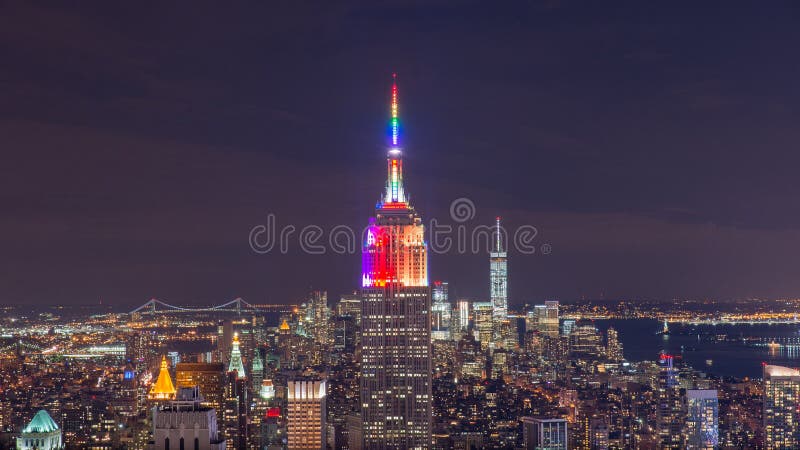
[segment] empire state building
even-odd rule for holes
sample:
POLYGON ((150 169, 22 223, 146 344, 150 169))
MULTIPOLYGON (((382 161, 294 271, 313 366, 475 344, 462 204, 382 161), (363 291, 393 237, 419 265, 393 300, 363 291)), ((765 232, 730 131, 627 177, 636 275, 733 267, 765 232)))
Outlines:
POLYGON ((428 449, 431 445, 431 298, 427 270, 427 245, 424 239, 424 229, 420 217, 409 203, 403 185, 402 151, 399 144, 398 91, 396 81, 392 85, 391 119, 391 143, 387 158, 387 179, 384 193, 376 206, 375 218, 371 218, 365 234, 362 250, 362 311, 360 392, 364 445, 364 449, 428 449))

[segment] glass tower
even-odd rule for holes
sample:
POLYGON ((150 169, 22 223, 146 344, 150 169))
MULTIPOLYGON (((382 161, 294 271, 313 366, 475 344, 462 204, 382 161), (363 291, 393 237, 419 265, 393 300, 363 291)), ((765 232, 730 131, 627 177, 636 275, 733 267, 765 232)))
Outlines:
POLYGON ((507 253, 504 249, 502 243, 502 236, 500 224, 500 217, 496 217, 496 222, 495 241, 490 256, 490 297, 493 308, 493 320, 499 324, 507 319, 507 253))

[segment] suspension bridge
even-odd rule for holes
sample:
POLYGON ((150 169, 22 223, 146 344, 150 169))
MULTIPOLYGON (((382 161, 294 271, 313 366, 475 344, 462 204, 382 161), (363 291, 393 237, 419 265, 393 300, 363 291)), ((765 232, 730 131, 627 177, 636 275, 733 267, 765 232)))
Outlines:
POLYGON ((237 314, 248 313, 289 313, 296 309, 297 305, 279 304, 260 304, 256 305, 248 303, 243 298, 238 298, 222 304, 204 307, 190 307, 178 306, 167 303, 154 298, 144 304, 131 311, 130 314, 159 314, 192 313, 227 312, 232 312, 237 314))

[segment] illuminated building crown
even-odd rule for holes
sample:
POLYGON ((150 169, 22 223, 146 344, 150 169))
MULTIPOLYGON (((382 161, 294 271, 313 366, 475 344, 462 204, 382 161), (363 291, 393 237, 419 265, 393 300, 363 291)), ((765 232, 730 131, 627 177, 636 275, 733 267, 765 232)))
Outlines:
POLYGON ((237 372, 237 376, 242 379, 246 377, 246 375, 241 355, 238 333, 235 333, 233 339, 231 354, 228 371, 231 372, 237 372))
POLYGON ((172 399, 175 396, 176 390, 170 376, 168 369, 168 364, 165 354, 162 358, 159 374, 156 383, 152 386, 148 397, 151 399, 160 400, 172 399))
POLYGON ((427 269, 427 245, 424 239, 424 228, 419 217, 409 202, 403 186, 402 153, 399 143, 398 91, 396 77, 394 75, 391 98, 390 145, 387 156, 388 170, 385 193, 376 206, 376 215, 366 230, 362 254, 362 287, 382 287, 395 284, 405 286, 428 286, 427 269))

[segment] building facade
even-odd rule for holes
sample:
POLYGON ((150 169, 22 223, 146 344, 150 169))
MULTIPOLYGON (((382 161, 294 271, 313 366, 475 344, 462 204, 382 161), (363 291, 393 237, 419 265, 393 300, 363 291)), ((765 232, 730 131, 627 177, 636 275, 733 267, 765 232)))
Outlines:
POLYGON ((191 387, 180 388, 174 401, 170 401, 167 406, 157 406, 153 408, 153 450, 190 450, 224 450, 225 442, 218 433, 216 410, 202 406, 202 397, 197 386, 191 387))
POLYGON ((448 286, 448 282, 435 281, 432 290, 432 340, 451 340, 452 306, 449 301, 448 286))
POLYGON ((198 386, 203 400, 203 405, 215 409, 215 411, 222 411, 224 401, 225 371, 225 367, 223 363, 180 363, 176 365, 176 381, 178 388, 187 387, 198 386))
POLYGON ((686 403, 687 409, 686 432, 687 441, 686 445, 686 449, 691 450, 712 450, 719 447, 719 433, 718 426, 719 410, 717 389, 707 389, 699 390, 691 389, 686 391, 686 403))
POLYGON ((326 404, 327 388, 325 380, 289 380, 287 391, 287 428, 288 448, 300 450, 324 450, 326 446, 326 404))
POLYGON ((565 419, 557 418, 547 418, 521 417, 523 428, 523 445, 526 450, 568 450, 568 438, 567 423, 565 419))

